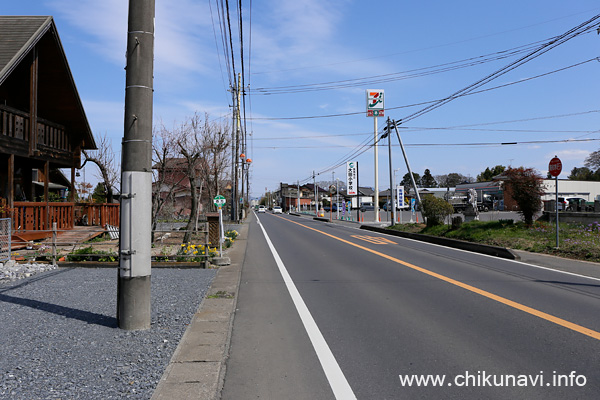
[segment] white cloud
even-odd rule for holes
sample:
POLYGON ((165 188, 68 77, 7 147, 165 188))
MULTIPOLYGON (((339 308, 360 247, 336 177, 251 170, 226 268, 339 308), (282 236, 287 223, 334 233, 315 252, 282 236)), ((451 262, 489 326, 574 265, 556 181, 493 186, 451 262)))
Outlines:
POLYGON ((581 161, 580 162, 582 166, 584 161, 589 155, 591 150, 575 149, 565 149, 563 150, 558 150, 553 153, 547 153, 546 155, 549 162, 556 154, 561 160, 581 161))
MULTIPOLYGON (((206 4, 188 0, 179 0, 175 2, 164 0, 157 0, 155 14, 155 72, 164 74, 174 79, 180 78, 182 72, 210 72, 208 59, 212 61, 214 54, 214 41, 208 8, 206 4)), ((62 17, 78 30, 80 34, 91 39, 89 43, 90 48, 120 66, 125 66, 125 56, 128 21, 128 2, 121 0, 55 0, 50 3, 50 7, 56 10, 56 14, 62 17)))

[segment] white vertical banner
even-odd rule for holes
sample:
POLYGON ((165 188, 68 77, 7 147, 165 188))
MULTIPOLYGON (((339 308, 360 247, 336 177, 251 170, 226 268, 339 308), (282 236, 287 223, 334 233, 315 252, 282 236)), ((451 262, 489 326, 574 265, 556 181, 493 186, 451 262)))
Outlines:
POLYGON ((398 185, 396 189, 396 196, 398 207, 401 208, 405 207, 404 196, 404 186, 400 185, 398 185))
POLYGON ((358 195, 358 174, 357 172, 358 162, 352 161, 347 163, 347 170, 346 174, 347 180, 347 195, 354 196, 358 195))

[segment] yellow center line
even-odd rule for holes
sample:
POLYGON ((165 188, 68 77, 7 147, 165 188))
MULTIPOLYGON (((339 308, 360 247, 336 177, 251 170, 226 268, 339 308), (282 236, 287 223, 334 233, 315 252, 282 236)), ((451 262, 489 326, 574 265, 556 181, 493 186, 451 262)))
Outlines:
POLYGON ((308 229, 322 234, 342 242, 392 261, 441 280, 506 305, 572 330, 591 337, 600 341, 600 332, 587 328, 533 308, 524 305, 500 296, 478 288, 434 272, 380 252, 360 245, 333 235, 288 219, 285 219, 288 221, 308 229))

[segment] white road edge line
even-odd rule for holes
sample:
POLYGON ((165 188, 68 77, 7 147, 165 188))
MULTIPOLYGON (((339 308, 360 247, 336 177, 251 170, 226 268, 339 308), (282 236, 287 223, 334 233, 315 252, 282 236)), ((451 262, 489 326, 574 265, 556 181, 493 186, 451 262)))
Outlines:
POLYGON ((284 264, 271 241, 265 229, 257 217, 257 221, 263 233, 291 297, 313 346, 334 394, 336 399, 341 400, 350 400, 357 399, 325 340, 312 316, 295 285, 284 264))

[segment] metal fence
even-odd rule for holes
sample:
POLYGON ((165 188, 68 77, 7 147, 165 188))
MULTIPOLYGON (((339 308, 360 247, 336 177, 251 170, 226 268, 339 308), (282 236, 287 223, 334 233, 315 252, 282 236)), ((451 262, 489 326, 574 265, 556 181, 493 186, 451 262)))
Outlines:
POLYGON ((11 255, 11 218, 0 218, 0 262, 4 262, 9 260, 11 255))

